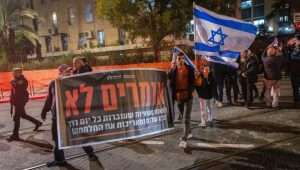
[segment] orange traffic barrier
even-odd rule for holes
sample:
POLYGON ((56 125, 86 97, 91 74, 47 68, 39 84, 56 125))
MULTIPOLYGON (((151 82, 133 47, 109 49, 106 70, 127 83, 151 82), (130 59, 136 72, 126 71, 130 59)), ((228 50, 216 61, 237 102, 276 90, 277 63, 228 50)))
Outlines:
MULTIPOLYGON (((50 81, 55 79, 56 78, 58 73, 56 69, 49 69, 47 70, 34 70, 24 71, 23 73, 27 80, 28 80, 29 84, 28 90, 30 91, 31 98, 36 98, 33 96, 45 96, 45 93, 47 93, 47 88, 50 81)), ((105 70, 105 71, 109 70, 118 69, 139 68, 153 68, 166 70, 170 67, 170 63, 168 62, 163 62, 159 63, 143 63, 137 64, 121 65, 99 66, 93 67, 94 71, 101 70, 105 70)), ((12 79, 12 73, 10 72, 0 72, 0 100, 5 101, 3 100, 7 101, 8 94, 11 88, 10 83, 12 79)), ((43 98, 41 97, 36 97, 39 98, 43 98)))

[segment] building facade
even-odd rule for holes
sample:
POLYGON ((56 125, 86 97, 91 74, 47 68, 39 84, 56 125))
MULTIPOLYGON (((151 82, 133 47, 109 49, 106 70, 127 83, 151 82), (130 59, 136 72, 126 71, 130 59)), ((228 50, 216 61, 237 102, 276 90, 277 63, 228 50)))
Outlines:
POLYGON ((270 15, 273 10, 274 10, 273 6, 276 1, 274 0, 240 0, 240 9, 241 13, 240 18, 246 21, 253 22, 258 28, 258 34, 265 35, 286 35, 295 33, 296 27, 293 21, 294 15, 299 9, 300 3, 294 0, 288 0, 280 5, 274 14, 275 15, 270 15))
POLYGON ((85 49, 101 48, 102 47, 123 45, 128 44, 133 44, 126 37, 126 33, 123 31, 114 27, 107 21, 96 17, 96 0, 26 0, 25 3, 26 7, 30 8, 36 11, 42 19, 39 21, 33 21, 33 24, 27 24, 33 26, 40 36, 41 50, 43 56, 50 53, 56 52, 73 51, 85 49))

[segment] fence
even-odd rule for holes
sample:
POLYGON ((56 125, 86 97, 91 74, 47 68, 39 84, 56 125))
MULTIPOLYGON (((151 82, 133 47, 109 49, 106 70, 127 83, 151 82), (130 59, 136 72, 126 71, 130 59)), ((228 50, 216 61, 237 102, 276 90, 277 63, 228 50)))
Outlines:
MULTIPOLYGON (((24 75, 28 81, 29 84, 28 89, 30 95, 30 99, 38 99, 45 98, 47 94, 48 89, 48 85, 50 81, 55 79, 56 78, 58 73, 56 69, 49 69, 47 70, 37 70, 23 71, 24 75)), ((138 68, 154 68, 166 70, 169 68, 170 64, 169 62, 163 62, 161 63, 148 63, 136 64, 122 65, 100 66, 94 67, 94 71, 99 71, 117 69, 138 68)), ((10 89, 11 89, 10 82, 12 79, 12 73, 10 72, 0 72, 0 103, 4 103, 9 101, 10 89)))

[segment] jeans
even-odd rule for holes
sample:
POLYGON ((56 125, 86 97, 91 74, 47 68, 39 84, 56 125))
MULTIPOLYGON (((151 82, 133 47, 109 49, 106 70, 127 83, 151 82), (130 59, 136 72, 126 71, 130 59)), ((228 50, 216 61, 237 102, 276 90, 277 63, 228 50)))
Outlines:
POLYGON ((265 101, 267 106, 278 107, 279 103, 280 90, 279 81, 280 80, 265 80, 265 85, 266 89, 265 94, 265 101))
POLYGON ((182 102, 178 101, 178 108, 182 115, 183 115, 184 121, 183 119, 184 125, 184 133, 182 139, 182 140, 186 141, 187 139, 188 134, 191 133, 190 122, 191 118, 191 114, 193 99, 190 99, 187 101, 182 102))
POLYGON ((211 104, 211 100, 209 99, 205 99, 199 98, 200 109, 201 119, 201 123, 206 123, 208 121, 212 121, 213 117, 212 115, 211 104))

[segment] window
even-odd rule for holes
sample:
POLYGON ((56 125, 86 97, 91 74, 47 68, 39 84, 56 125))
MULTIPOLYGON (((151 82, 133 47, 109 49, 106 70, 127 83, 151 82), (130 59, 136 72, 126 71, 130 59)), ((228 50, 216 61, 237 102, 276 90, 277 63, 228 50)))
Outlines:
POLYGON ((241 13, 242 19, 251 18, 251 8, 247 9, 241 10, 241 13))
POLYGON ((35 31, 38 32, 39 30, 38 19, 33 19, 33 26, 35 31))
POLYGON ((245 0, 240 3, 240 8, 243 9, 247 9, 252 7, 252 1, 250 0, 245 0))
POLYGON ((120 45, 124 45, 126 40, 126 32, 124 30, 120 29, 118 31, 119 36, 118 34, 119 38, 119 43, 120 45))
POLYGON ((74 8, 68 8, 68 21, 69 25, 73 25, 75 20, 75 15, 74 8))
POLYGON ((288 22, 289 21, 289 17, 287 16, 280 16, 279 18, 279 22, 288 22))
POLYGON ((84 14, 86 22, 93 22, 94 18, 93 14, 92 5, 91 4, 87 4, 85 7, 84 14))
POLYGON ((61 34, 61 39, 62 49, 63 51, 67 51, 68 49, 68 37, 69 39, 68 34, 64 33, 61 34))
POLYGON ((103 31, 98 31, 97 34, 97 41, 99 46, 105 46, 105 32, 103 31))
POLYGON ((254 7, 253 10, 253 14, 254 12, 253 16, 256 17, 260 17, 264 16, 264 6, 262 5, 260 6, 254 7))
POLYGON ((51 17, 52 21, 52 24, 55 26, 57 26, 58 22, 57 20, 57 16, 56 12, 53 12, 52 15, 52 19, 51 17))
POLYGON ((78 48, 81 49, 87 48, 87 39, 85 33, 79 33, 79 35, 78 48))
POLYGON ((262 25, 264 25, 264 21, 265 23, 264 19, 257 19, 259 20, 255 20, 254 19, 253 24, 257 26, 262 25))
POLYGON ((284 22, 288 22, 289 18, 288 20, 288 16, 284 16, 284 22))
POLYGON ((253 5, 260 5, 264 4, 264 0, 253 0, 253 5))
POLYGON ((46 52, 52 52, 52 45, 51 40, 52 40, 50 36, 46 36, 45 39, 46 48, 46 52))

